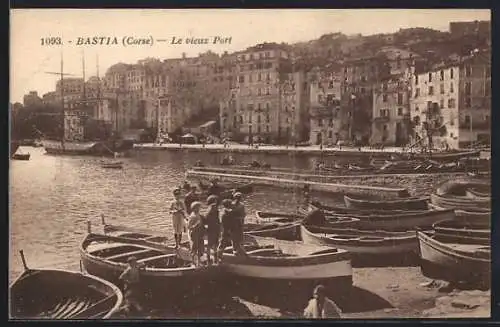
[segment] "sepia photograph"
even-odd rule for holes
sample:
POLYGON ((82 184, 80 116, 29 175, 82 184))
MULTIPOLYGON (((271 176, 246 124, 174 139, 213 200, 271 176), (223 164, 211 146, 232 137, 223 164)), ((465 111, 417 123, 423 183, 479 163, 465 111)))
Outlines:
POLYGON ((491 306, 491 11, 482 9, 10 9, 10 21, 9 300, 10 320, 251 319, 391 319, 490 318, 491 306))

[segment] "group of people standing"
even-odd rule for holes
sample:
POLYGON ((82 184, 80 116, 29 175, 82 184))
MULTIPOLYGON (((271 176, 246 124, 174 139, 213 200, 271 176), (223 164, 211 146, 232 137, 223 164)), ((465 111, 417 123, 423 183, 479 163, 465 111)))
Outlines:
POLYGON ((206 194, 206 204, 208 208, 205 213, 200 212, 203 205, 196 187, 187 183, 181 188, 173 190, 174 200, 170 205, 176 249, 180 247, 183 233, 187 231, 194 265, 200 265, 202 256, 206 253, 208 264, 219 262, 226 247, 232 245, 234 253, 240 255, 245 254, 241 244, 243 239, 243 227, 246 214, 241 192, 233 192, 230 198, 220 199, 225 188, 218 186, 218 181, 214 178, 206 194), (208 242, 205 248, 205 238, 208 242), (213 253, 213 261, 210 259, 213 253))

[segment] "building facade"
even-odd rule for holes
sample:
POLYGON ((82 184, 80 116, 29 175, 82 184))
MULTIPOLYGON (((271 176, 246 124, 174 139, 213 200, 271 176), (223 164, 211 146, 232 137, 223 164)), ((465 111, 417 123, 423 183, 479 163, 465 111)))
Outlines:
POLYGON ((343 119, 341 109, 342 87, 341 75, 339 73, 315 71, 311 74, 310 93, 310 128, 309 143, 317 145, 335 145, 341 138, 341 134, 343 130, 343 119))
POLYGON ((398 146, 406 145, 409 141, 411 132, 410 119, 410 101, 411 89, 409 81, 402 77, 393 77, 375 85, 373 89, 373 103, 372 124, 370 144, 374 145, 378 144, 398 146))
POLYGON ((462 148, 477 142, 490 143, 491 91, 491 69, 490 52, 476 53, 457 62, 437 67, 429 71, 417 74, 412 78, 413 97, 411 101, 411 114, 414 127, 415 138, 428 147, 441 148, 446 147, 455 148, 462 148))

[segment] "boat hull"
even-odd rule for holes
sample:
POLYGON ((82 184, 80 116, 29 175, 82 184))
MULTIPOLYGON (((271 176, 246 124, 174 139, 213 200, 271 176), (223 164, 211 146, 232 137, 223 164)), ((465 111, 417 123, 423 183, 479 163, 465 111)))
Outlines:
MULTIPOLYGON (((331 248, 313 246, 297 242, 279 241, 271 239, 266 241, 274 244, 274 248, 249 251, 247 257, 225 253, 223 257, 223 266, 226 273, 234 279, 236 289, 240 290, 239 294, 247 294, 258 303, 265 303, 274 300, 283 305, 292 306, 295 299, 299 300, 297 304, 303 306, 303 301, 311 296, 312 290, 319 284, 325 285, 328 293, 343 294, 352 288, 352 276, 351 257, 348 252, 331 248), (287 254, 294 254, 297 256, 275 256, 276 248, 287 254)), ((263 246, 262 238, 257 238, 257 242, 263 246)))
POLYGON ((10 288, 10 316, 15 319, 94 319, 105 319, 111 317, 119 308, 123 299, 121 291, 114 285, 107 281, 97 277, 63 270, 28 270, 23 273, 13 284, 10 288))
POLYGON ((419 253, 421 261, 421 266, 422 274, 428 278, 444 280, 455 282, 467 282, 489 286, 491 279, 491 260, 488 258, 481 258, 475 257, 472 253, 468 255, 458 252, 445 243, 439 242, 422 232, 417 232, 419 243, 419 253))
POLYGON ((455 209, 460 210, 471 211, 489 209, 491 206, 491 199, 485 199, 481 200, 477 199, 471 199, 464 196, 457 196, 445 195, 431 194, 431 203, 441 208, 450 209, 455 209))
POLYGON ((301 237, 305 244, 309 244, 329 246, 345 250, 355 255, 376 255, 399 254, 414 252, 416 252, 418 247, 418 243, 415 236, 411 236, 406 232, 404 236, 382 239, 371 239, 369 235, 373 233, 369 232, 364 232, 358 231, 359 235, 352 234, 347 237, 339 236, 334 238, 328 236, 329 231, 322 232, 315 231, 312 227, 301 225, 301 237), (362 236, 365 235, 369 238, 363 240, 362 236))
MULTIPOLYGON (((144 301, 153 301, 166 294, 171 294, 174 300, 178 294, 181 298, 194 296, 202 292, 212 289, 221 276, 219 267, 196 268, 192 266, 167 269, 155 268, 148 268, 141 270, 140 279, 141 288, 142 292, 145 296, 144 301)), ((119 277, 128 266, 124 263, 111 261, 105 258, 93 255, 86 250, 88 244, 93 241, 111 240, 126 245, 132 245, 151 244, 155 249, 155 244, 138 240, 123 238, 121 242, 118 238, 114 238, 110 236, 91 234, 85 238, 80 247, 80 256, 83 267, 87 272, 121 286, 119 277)), ((175 255, 176 251, 172 248, 161 246, 166 252, 175 255)), ((124 256, 139 256, 131 251, 130 255, 126 254, 124 256)))
POLYGON ((269 229, 262 229, 258 227, 267 225, 262 223, 262 225, 258 224, 255 225, 251 224, 246 224, 244 229, 249 229, 243 233, 249 235, 263 237, 270 237, 275 238, 281 240, 288 240, 293 241, 299 239, 300 231, 300 223, 289 223, 281 226, 277 226, 273 228, 269 229), (250 230, 254 228, 257 230, 250 230))
POLYGON ((428 209, 428 203, 427 205, 428 198, 405 199, 397 200, 377 201, 358 199, 352 198, 344 195, 344 200, 347 208, 369 210, 369 209, 382 210, 424 210, 428 209))

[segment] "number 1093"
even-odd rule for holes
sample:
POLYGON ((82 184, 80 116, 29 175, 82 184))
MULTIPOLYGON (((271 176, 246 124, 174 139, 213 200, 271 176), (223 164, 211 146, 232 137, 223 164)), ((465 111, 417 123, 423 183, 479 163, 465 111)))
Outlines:
POLYGON ((40 39, 41 43, 42 46, 62 45, 62 41, 61 37, 46 37, 40 39))

